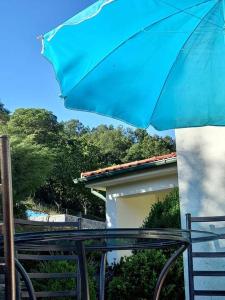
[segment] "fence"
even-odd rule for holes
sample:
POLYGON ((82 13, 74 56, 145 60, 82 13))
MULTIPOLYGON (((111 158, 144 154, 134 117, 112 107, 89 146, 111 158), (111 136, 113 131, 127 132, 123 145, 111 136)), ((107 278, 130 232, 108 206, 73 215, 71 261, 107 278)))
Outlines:
POLYGON ((47 215, 30 217, 29 220, 33 221, 48 222, 79 222, 80 226, 78 227, 81 229, 105 229, 106 227, 106 223, 104 222, 94 220, 80 217, 75 216, 66 214, 60 214, 56 215, 47 215))

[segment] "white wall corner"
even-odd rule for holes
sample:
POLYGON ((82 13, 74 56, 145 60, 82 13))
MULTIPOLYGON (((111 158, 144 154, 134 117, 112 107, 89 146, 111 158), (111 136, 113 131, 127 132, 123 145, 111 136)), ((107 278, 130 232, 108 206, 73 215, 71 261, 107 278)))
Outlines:
MULTIPOLYGON (((225 215, 225 127, 202 127, 200 128, 194 128, 180 129, 176 130, 177 159, 178 173, 178 179, 180 198, 180 203, 182 227, 185 228, 185 214, 190 213, 194 216, 218 216, 225 215)), ((224 289, 224 278, 212 277, 200 277, 195 279, 195 289, 224 289)), ((225 269, 225 262, 220 259, 201 261, 195 259, 194 266, 195 270, 218 270, 225 269)), ((216 251, 216 246, 215 242, 194 244, 195 251, 216 251)), ((186 299, 188 300, 188 287, 187 260, 184 254, 185 283, 186 299)), ((210 231, 210 223, 202 223, 203 225, 193 228, 210 231)), ((225 297, 211 297, 210 299, 216 300, 217 299, 224 300, 225 297)), ((197 299, 202 300, 207 298, 199 296, 197 299)))

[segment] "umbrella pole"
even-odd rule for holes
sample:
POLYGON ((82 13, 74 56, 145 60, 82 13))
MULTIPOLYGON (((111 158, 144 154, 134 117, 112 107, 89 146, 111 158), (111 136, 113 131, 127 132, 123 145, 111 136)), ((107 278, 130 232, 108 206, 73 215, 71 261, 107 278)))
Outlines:
POLYGON ((1 136, 0 139, 1 151, 0 149, 1 161, 1 183, 2 195, 3 217, 2 231, 4 240, 4 255, 5 261, 6 283, 6 287, 5 291, 7 300, 16 300, 16 291, 15 268, 15 264, 14 241, 14 230, 13 207, 12 182, 11 169, 11 162, 9 141, 7 136, 1 136))

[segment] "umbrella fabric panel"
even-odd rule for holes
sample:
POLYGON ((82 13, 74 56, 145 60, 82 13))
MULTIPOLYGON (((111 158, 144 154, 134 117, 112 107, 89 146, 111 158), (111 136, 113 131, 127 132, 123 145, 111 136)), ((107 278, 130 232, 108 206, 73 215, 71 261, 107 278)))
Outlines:
POLYGON ((175 63, 171 70, 155 109, 151 122, 156 129, 187 127, 210 125, 225 125, 225 86, 224 82, 225 76, 225 44, 224 25, 223 4, 220 0, 199 24, 197 28, 186 42, 175 63))
MULTIPOLYGON (((52 62, 55 69, 57 78, 60 84, 66 107, 76 109, 91 111, 117 118, 139 127, 146 127, 151 124, 159 129, 191 126, 190 122, 195 118, 194 126, 200 126, 210 121, 205 119, 205 113, 199 115, 199 110, 206 105, 202 93, 199 97, 199 108, 196 119, 187 108, 195 100, 196 91, 201 89, 195 78, 201 75, 201 68, 198 69, 195 61, 189 63, 189 67, 183 67, 183 62, 187 63, 183 53, 194 40, 192 36, 196 36, 197 31, 204 23, 211 33, 219 29, 221 20, 212 20, 208 16, 215 15, 215 9, 221 13, 222 1, 214 0, 184 0, 180 1, 170 0, 119 0, 111 1, 99 1, 44 36, 43 45, 43 55, 52 62), (195 84, 192 85, 190 78, 195 80, 195 84), (181 111, 186 113, 180 118, 181 111), (213 22, 220 22, 219 26, 213 22), (212 29, 208 28, 210 23, 212 29)), ((221 65, 221 78, 225 77, 223 65, 221 65)), ((200 32, 199 38, 211 34, 200 32)), ((203 68, 204 62, 203 56, 201 65, 203 68)), ((205 42, 210 41, 207 37, 205 42)), ((222 42, 218 42, 216 47, 222 42)))
MULTIPOLYGON (((66 107, 96 112, 126 121, 139 127, 146 127, 150 125, 151 121, 151 117, 167 76, 183 45, 199 22, 199 18, 191 18, 187 13, 180 13, 165 21, 159 22, 144 31, 142 31, 113 52, 95 69, 87 74, 85 78, 66 96, 65 103, 66 107)), ((201 9, 204 16, 209 7, 205 6, 201 9)), ((195 7, 189 10, 190 13, 194 13, 200 9, 195 7)))
POLYGON ((43 48, 43 55, 52 62, 55 68, 57 76, 61 86, 62 94, 64 96, 91 70, 95 67, 108 55, 124 42, 145 28, 169 16, 179 13, 181 9, 194 6, 202 2, 205 3, 205 0, 186 0, 179 4, 179 8, 174 7, 174 1, 170 0, 172 5, 165 4, 164 1, 134 0, 119 0, 115 1, 98 1, 86 9, 55 29, 44 35, 43 48), (104 2, 109 4, 104 6, 104 2))

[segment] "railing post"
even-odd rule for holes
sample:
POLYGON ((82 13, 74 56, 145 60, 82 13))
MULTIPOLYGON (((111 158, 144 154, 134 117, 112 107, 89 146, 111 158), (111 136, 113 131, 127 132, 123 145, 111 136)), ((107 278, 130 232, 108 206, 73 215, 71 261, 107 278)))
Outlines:
POLYGON ((79 216, 78 221, 78 230, 79 230, 83 229, 82 222, 83 221, 81 216, 80 218, 79 216))
POLYGON ((100 274, 99 283, 99 298, 100 300, 104 300, 105 298, 105 275, 106 269, 105 271, 106 267, 106 252, 103 252, 101 256, 100 274))
MULTIPOLYGON (((188 267, 188 274, 189 292, 189 298, 190 300, 194 300, 194 287, 193 272, 193 268, 192 251, 192 243, 191 241, 187 249, 188 267)), ((192 230, 191 221, 191 214, 189 213, 187 214, 186 215, 186 229, 188 230, 192 230)))
POLYGON ((79 274, 81 281, 81 299, 84 300, 90 300, 89 288, 88 277, 88 273, 86 256, 84 242, 82 241, 78 241, 76 242, 77 248, 78 260, 79 270, 79 274))
POLYGON ((16 290, 15 267, 14 239, 13 207, 12 183, 11 170, 11 162, 9 141, 7 136, 1 136, 0 139, 1 145, 0 149, 1 159, 1 177, 2 189, 3 223, 4 249, 4 253, 6 268, 6 275, 7 281, 6 292, 6 296, 8 300, 16 300, 16 290))

